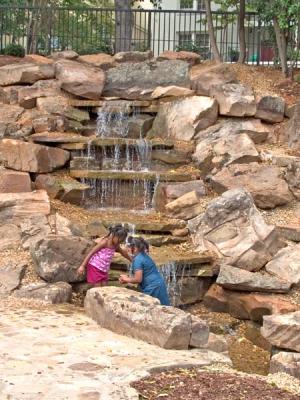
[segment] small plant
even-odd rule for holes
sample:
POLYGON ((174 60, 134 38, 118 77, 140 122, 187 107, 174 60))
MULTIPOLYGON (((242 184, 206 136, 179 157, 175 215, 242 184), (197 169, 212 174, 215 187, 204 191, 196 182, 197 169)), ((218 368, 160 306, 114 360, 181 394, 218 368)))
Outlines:
POLYGON ((3 51, 3 54, 6 55, 17 57, 24 57, 25 55, 25 51, 24 47, 18 44, 10 43, 12 44, 7 45, 3 51))
POLYGON ((80 55, 84 55, 89 54, 87 55, 102 53, 112 54, 113 53, 113 49, 111 45, 107 42, 102 42, 104 43, 94 44, 89 44, 85 46, 78 49, 78 54, 80 55))
POLYGON ((229 47, 228 51, 229 57, 231 62, 237 62, 239 57, 239 51, 236 49, 229 47))
POLYGON ((175 50, 176 52, 183 51, 193 52, 198 54, 201 55, 202 59, 209 59, 211 58, 211 54, 209 48, 200 46, 192 42, 186 42, 177 46, 175 50))

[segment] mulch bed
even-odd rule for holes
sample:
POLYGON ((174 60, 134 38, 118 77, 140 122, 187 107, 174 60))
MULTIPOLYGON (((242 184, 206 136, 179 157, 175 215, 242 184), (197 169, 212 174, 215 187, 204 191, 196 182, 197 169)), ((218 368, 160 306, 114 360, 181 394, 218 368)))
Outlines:
POLYGON ((291 394, 256 378, 240 376, 235 374, 223 373, 205 372, 194 369, 180 369, 156 374, 132 384, 133 387, 139 392, 141 400, 154 400, 158 399, 187 400, 257 400, 261 399, 266 400, 299 400, 300 396, 291 394))

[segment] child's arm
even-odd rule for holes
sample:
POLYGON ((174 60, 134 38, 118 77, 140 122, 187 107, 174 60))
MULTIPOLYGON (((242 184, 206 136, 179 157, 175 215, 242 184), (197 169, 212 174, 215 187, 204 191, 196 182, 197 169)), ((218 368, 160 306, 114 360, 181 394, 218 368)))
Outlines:
POLYGON ((119 254, 120 254, 125 258, 131 262, 132 262, 132 258, 129 254, 125 249, 121 248, 121 246, 118 246, 116 250, 119 254))
POLYGON ((78 274, 82 275, 85 271, 85 270, 87 263, 92 256, 93 255, 99 250, 105 247, 107 244, 105 239, 102 239, 97 245, 92 248, 92 249, 87 255, 78 269, 78 274))
POLYGON ((133 283, 131 284, 141 283, 143 279, 143 270, 136 270, 133 277, 129 277, 128 275, 120 275, 119 281, 123 284, 126 283, 133 283))

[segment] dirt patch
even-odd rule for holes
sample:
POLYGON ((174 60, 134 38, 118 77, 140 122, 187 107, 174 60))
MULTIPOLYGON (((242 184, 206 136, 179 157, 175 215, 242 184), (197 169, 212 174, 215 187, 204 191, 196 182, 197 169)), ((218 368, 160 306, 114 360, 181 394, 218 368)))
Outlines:
POLYGON ((141 399, 153 400, 160 399, 185 400, 189 399, 196 400, 255 400, 259 399, 270 400, 299 400, 299 396, 287 392, 271 385, 257 378, 248 377, 244 377, 234 374, 204 372, 196 369, 181 369, 162 373, 155 374, 150 377, 134 383, 131 385, 140 393, 141 399))

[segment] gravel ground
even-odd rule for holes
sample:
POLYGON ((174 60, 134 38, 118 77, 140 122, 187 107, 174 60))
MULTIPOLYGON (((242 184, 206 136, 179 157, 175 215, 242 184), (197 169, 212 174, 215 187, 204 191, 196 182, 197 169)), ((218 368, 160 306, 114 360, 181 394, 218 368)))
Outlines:
POLYGON ((154 400, 162 398, 176 400, 255 400, 259 399, 270 400, 299 400, 299 395, 291 393, 277 387, 274 381, 271 383, 256 377, 238 375, 234 373, 225 373, 221 372, 205 371, 194 369, 180 369, 177 370, 159 373, 134 383, 131 385, 141 394, 141 399, 154 400))

